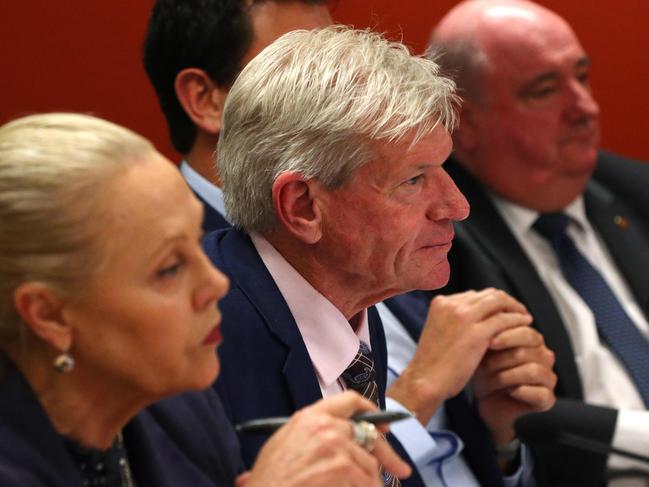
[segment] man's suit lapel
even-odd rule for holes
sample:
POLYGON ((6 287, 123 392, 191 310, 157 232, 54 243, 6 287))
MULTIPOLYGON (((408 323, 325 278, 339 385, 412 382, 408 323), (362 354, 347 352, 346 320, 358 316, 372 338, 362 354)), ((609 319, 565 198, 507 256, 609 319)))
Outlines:
POLYGON ((322 397, 316 374, 311 364, 311 360, 296 323, 282 295, 253 245, 248 235, 238 230, 234 230, 224 234, 222 245, 223 257, 222 261, 232 268, 230 275, 236 276, 236 281, 231 284, 238 287, 256 309, 273 335, 286 347, 286 358, 282 371, 286 379, 286 384, 296 409, 309 405, 322 397))
POLYGON ((649 253, 637 250, 649 248, 649 237, 640 217, 632 210, 624 205, 622 201, 596 182, 590 182, 585 195, 585 205, 589 221, 598 230, 621 273, 624 277, 643 312, 649 319, 649 253))
POLYGON ((192 190, 197 198, 202 204, 204 209, 202 228, 204 232, 208 232, 231 227, 230 223, 226 220, 224 216, 216 210, 194 190, 192 190))
POLYGON ((562 382, 556 387, 563 389, 565 394, 577 399, 582 399, 583 393, 570 340, 553 300, 540 279, 534 268, 507 225, 500 216, 486 195, 472 177, 456 163, 449 164, 449 172, 460 189, 470 202, 471 213, 469 218, 459 224, 485 252, 501 265, 508 282, 495 286, 511 292, 522 301, 526 303, 528 309, 533 316, 535 325, 543 334, 547 345, 556 355, 555 369, 562 382))

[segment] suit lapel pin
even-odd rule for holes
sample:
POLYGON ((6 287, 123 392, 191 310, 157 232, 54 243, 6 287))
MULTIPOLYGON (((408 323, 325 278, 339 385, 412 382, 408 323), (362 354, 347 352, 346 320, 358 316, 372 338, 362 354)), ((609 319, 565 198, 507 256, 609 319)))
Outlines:
POLYGON ((614 223, 622 230, 626 230, 629 228, 630 224, 627 218, 618 215, 614 217, 614 223))

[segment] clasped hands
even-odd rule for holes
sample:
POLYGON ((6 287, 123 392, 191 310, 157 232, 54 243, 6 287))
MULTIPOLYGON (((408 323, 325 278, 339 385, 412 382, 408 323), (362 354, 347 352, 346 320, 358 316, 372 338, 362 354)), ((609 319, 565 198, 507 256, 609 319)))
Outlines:
POLYGON ((549 410, 555 403, 554 389, 557 379, 553 371, 554 355, 545 345, 542 335, 531 326, 532 318, 525 306, 504 292, 492 288, 481 291, 470 291, 447 296, 437 296, 432 300, 416 353, 408 366, 388 391, 388 395, 398 401, 415 414, 424 427, 444 401, 458 394, 471 380, 475 400, 482 419, 490 431, 494 446, 504 446, 515 438, 513 425, 516 419, 524 414, 549 410))

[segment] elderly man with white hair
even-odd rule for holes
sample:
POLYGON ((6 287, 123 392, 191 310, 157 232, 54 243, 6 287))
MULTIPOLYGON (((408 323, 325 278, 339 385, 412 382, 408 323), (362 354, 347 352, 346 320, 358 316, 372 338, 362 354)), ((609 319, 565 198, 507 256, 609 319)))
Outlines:
MULTIPOLYGON (((512 422, 525 412, 545 410, 554 404, 553 356, 530 325, 531 319, 524 306, 501 291, 488 290, 437 299, 431 308, 424 338, 412 362, 386 392, 386 346, 382 325, 373 306, 385 298, 414 289, 436 289, 449 279, 447 255, 454 235, 453 223, 468 216, 468 203, 442 167, 452 148, 450 132, 455 126, 457 101, 453 82, 439 74, 436 63, 411 55, 403 45, 388 42, 377 34, 340 27, 288 33, 263 51, 242 72, 228 95, 218 147, 219 173, 229 217, 236 228, 209 234, 203 243, 209 256, 231 279, 232 290, 219 306, 223 314, 223 372, 216 386, 233 423, 260 417, 287 415, 304 405, 353 388, 383 407, 412 411, 414 418, 393 425, 394 444, 403 449, 416 468, 407 485, 499 485, 504 483, 496 461, 496 450, 514 440, 512 422), (424 427, 446 400, 460 394, 489 349, 497 350, 503 367, 476 374, 474 405, 466 401, 464 419, 478 424, 465 448, 474 457, 448 478, 440 462, 457 436, 433 437, 424 427)), ((241 441, 245 462, 252 463, 265 438, 252 436, 241 441)), ((514 464, 510 485, 521 480, 521 469, 514 464)), ((385 476, 385 485, 400 485, 398 480, 385 476)))

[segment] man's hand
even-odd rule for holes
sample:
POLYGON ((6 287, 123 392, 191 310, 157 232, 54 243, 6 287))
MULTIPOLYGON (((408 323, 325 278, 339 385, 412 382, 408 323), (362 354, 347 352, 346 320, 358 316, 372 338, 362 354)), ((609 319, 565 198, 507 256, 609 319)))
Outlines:
POLYGON ((528 413, 549 410, 555 404, 554 388, 558 379, 552 370, 554 363, 554 354, 545 346, 542 334, 530 327, 520 327, 507 330, 499 334, 492 340, 488 351, 478 368, 474 377, 474 391, 481 417, 490 430, 494 442, 497 447, 511 442, 515 436, 513 425, 517 418, 528 413))
POLYGON ((422 424, 426 425, 438 407, 447 399, 459 393, 470 379, 495 336, 506 330, 529 325, 532 320, 524 305, 502 291, 490 289, 477 292, 472 291, 446 296, 438 296, 432 300, 426 323, 421 335, 416 353, 408 366, 388 391, 389 395, 414 413, 422 424))
POLYGON ((400 478, 410 476, 411 469, 392 449, 382 437, 378 438, 371 453, 354 442, 351 422, 347 419, 356 412, 376 410, 376 406, 354 392, 346 392, 337 396, 320 401, 294 414, 289 422, 274 434, 261 450, 252 470, 237 478, 237 487, 350 487, 383 486, 380 476, 380 464, 387 471, 400 478))

